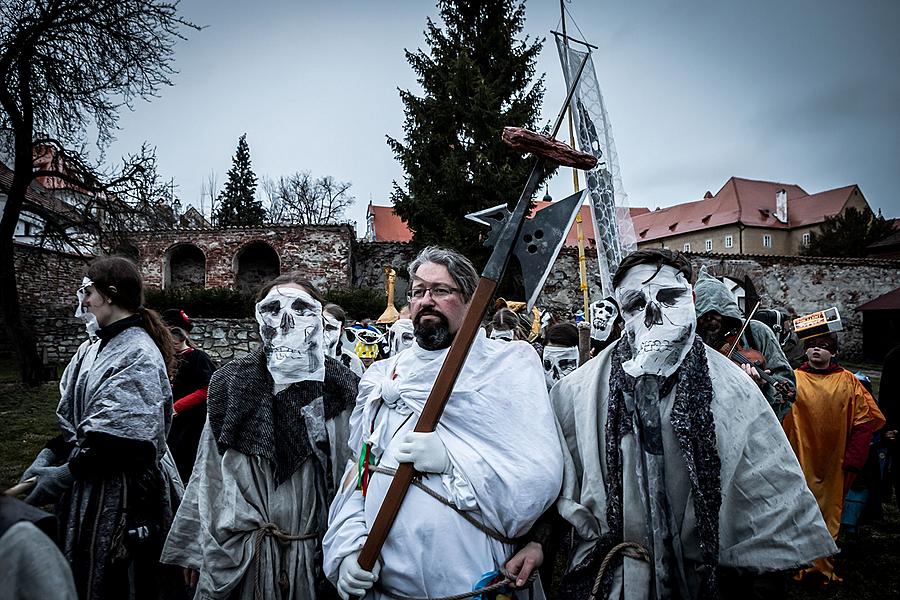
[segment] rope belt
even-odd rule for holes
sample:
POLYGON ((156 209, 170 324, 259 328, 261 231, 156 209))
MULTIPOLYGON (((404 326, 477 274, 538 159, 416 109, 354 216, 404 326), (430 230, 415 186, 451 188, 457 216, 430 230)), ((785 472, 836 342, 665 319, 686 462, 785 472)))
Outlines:
MULTIPOLYGON (((412 481, 412 485, 421 490, 436 500, 455 511, 456 513, 483 533, 496 540, 509 545, 516 545, 517 539, 506 537, 499 532, 481 522, 465 511, 458 508, 453 501, 441 495, 423 483, 417 475, 412 481)), ((397 470, 385 467, 369 465, 369 470, 381 474, 393 476, 397 470)))
POLYGON ((648 550, 638 543, 626 541, 614 546, 607 554, 602 561, 588 600, 595 600, 601 583, 609 564, 616 554, 620 553, 624 556, 650 563, 652 558, 648 550))
MULTIPOLYGON (((462 600, 489 593, 503 588, 515 582, 516 578, 510 575, 503 569, 503 579, 499 581, 482 588, 468 592, 449 596, 420 598, 403 596, 387 593, 379 586, 379 591, 385 596, 394 600, 462 600)), ((529 577, 525 585, 518 589, 523 589, 528 588, 530 598, 532 594, 531 586, 539 573, 536 568, 529 577)))
MULTIPOLYGON (((254 566, 255 570, 254 595, 254 600, 263 600, 264 596, 261 587, 261 551, 264 538, 270 537, 277 541, 280 547, 288 545, 293 542, 311 540, 319 538, 319 533, 315 532, 299 535, 291 535, 281 530, 274 523, 267 523, 259 528, 255 533, 254 548, 254 566)), ((283 593, 287 593, 290 585, 287 573, 287 556, 283 549, 279 552, 280 558, 280 572, 278 584, 283 593)))

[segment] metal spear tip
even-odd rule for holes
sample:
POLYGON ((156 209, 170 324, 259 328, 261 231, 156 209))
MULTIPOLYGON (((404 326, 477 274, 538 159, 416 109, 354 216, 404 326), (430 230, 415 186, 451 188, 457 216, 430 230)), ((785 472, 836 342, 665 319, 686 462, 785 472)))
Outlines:
POLYGON ((585 170, 589 170, 595 167, 598 161, 597 157, 591 154, 578 151, 566 144, 550 137, 519 127, 504 127, 501 138, 504 143, 516 151, 533 154, 538 158, 547 160, 563 167, 570 167, 585 170))

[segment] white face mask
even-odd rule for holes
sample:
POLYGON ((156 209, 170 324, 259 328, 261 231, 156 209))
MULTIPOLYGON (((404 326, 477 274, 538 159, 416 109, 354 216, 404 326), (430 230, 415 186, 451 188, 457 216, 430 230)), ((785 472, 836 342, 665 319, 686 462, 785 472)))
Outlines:
POLYGON ((501 340, 506 341, 512 341, 514 338, 514 332, 511 330, 495 330, 497 329, 491 331, 490 336, 493 339, 501 340))
POLYGON ((324 343, 322 309, 320 303, 304 291, 294 288, 276 286, 256 306, 256 317, 267 359, 267 365, 277 387, 308 380, 323 381, 325 372, 324 361, 324 343))
POLYGON ((591 331, 591 338, 601 342, 607 341, 610 337, 613 331, 615 322, 619 315, 619 310, 613 297, 608 297, 590 304, 589 308, 591 331))
POLYGON ((84 309, 83 305, 84 299, 86 295, 85 291, 87 287, 95 285, 88 277, 84 277, 81 285, 76 292, 77 298, 77 305, 75 313, 75 317, 84 322, 89 337, 96 338, 100 327, 95 315, 84 309))
POLYGON ((412 346, 415 341, 413 321, 409 319, 399 319, 388 329, 388 343, 390 350, 390 356, 394 356, 403 350, 412 346))
POLYGON ((553 385, 566 375, 572 372, 578 367, 579 353, 577 346, 568 347, 550 346, 545 346, 543 350, 543 365, 545 380, 549 392, 553 385))
POLYGON ((625 372, 634 377, 645 375, 656 375, 667 377, 675 372, 692 346, 696 327, 696 319, 691 286, 682 273, 669 266, 663 266, 658 273, 655 265, 643 264, 630 268, 615 292, 624 322, 625 333, 634 357, 622 365, 625 372))
POLYGON ((328 356, 337 357, 339 352, 339 344, 341 335, 342 323, 337 319, 327 313, 323 313, 324 329, 323 335, 324 335, 325 350, 328 356))

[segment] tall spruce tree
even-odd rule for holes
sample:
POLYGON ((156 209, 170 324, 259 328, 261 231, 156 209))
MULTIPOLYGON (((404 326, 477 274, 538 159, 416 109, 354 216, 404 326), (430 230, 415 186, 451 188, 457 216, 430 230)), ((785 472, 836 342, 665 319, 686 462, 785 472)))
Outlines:
POLYGON ((227 174, 227 181, 224 189, 217 199, 218 207, 215 215, 216 225, 221 226, 246 225, 263 225, 266 213, 261 200, 256 196, 257 178, 251 167, 250 152, 245 133, 239 139, 232 165, 227 174))
POLYGON ((388 137, 388 143, 405 170, 405 188, 395 181, 392 195, 395 211, 411 227, 416 245, 437 244, 452 247, 467 254, 477 265, 484 264, 487 254, 480 242, 486 228, 464 219, 464 214, 517 199, 530 171, 531 160, 510 150, 499 139, 504 126, 536 127, 544 91, 542 75, 535 80, 535 62, 544 40, 517 39, 524 26, 524 3, 507 0, 442 0, 438 3, 443 29, 428 18, 425 36, 430 51, 405 52, 422 88, 422 97, 401 89, 400 95, 405 107, 404 142, 388 137))

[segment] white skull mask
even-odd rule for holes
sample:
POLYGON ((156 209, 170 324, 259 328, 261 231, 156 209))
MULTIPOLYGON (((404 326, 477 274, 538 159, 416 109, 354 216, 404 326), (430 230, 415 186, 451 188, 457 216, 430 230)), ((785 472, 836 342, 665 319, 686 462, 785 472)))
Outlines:
POLYGON ((390 356, 395 356, 404 349, 411 347, 414 343, 415 339, 413 322, 409 319, 399 319, 388 329, 388 343, 390 350, 390 356))
POLYGON ((323 322, 321 304, 305 291, 290 287, 276 286, 256 306, 256 318, 260 327, 260 333, 267 359, 267 364, 277 388, 305 380, 323 381, 325 372, 323 322))
POLYGON ((543 349, 543 365, 545 380, 549 392, 553 385, 566 375, 572 372, 578 367, 579 353, 577 346, 566 347, 556 346, 545 346, 543 349))
POLYGON ((634 377, 645 375, 655 375, 666 377, 675 372, 692 346, 696 327, 696 319, 691 285, 681 272, 670 266, 664 266, 657 271, 656 265, 642 264, 630 268, 616 290, 616 297, 624 322, 625 332, 634 356, 622 365, 625 372, 634 377))
POLYGON ((86 295, 85 289, 95 284, 88 277, 84 277, 81 284, 76 293, 77 297, 77 305, 75 313, 75 317, 83 322, 90 338, 96 338, 100 327, 95 315, 84 309, 83 303, 86 295))
POLYGON ((614 298, 608 297, 590 304, 590 310, 591 338, 601 342, 607 341, 612 333, 615 322, 619 315, 619 309, 614 298))
POLYGON ((493 329, 490 333, 490 338, 498 340, 508 341, 512 341, 515 339, 513 330, 505 330, 493 329))
POLYGON ((340 352, 340 342, 342 326, 342 322, 327 313, 323 313, 324 330, 323 333, 326 354, 333 357, 337 357, 340 352))

